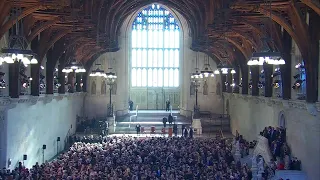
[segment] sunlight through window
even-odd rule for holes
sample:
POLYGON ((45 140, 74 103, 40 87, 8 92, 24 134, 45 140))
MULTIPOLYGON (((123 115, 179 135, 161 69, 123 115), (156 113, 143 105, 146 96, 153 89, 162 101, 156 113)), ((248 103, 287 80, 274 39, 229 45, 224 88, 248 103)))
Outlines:
POLYGON ((180 60, 179 56, 180 50, 180 29, 176 20, 172 14, 160 5, 156 4, 153 4, 140 12, 134 21, 132 27, 132 34, 131 72, 131 87, 179 87, 179 70, 180 60))

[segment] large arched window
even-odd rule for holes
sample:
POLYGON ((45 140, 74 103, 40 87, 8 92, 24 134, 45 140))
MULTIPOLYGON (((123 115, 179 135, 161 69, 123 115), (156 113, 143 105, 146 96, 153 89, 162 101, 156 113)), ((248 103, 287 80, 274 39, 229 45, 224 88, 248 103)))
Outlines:
POLYGON ((139 12, 132 25, 132 29, 131 70, 131 87, 179 87, 179 64, 180 34, 180 29, 178 23, 169 11, 157 4, 153 4, 139 12))

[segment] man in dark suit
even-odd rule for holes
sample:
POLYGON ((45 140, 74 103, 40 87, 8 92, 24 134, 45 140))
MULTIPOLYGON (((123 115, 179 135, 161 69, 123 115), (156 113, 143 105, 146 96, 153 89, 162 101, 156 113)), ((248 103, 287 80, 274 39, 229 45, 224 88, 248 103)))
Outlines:
POLYGON ((189 132, 189 138, 193 138, 193 129, 194 128, 190 127, 189 132))
POLYGON ((174 124, 173 127, 173 132, 175 136, 177 136, 178 130, 177 124, 174 124))
POLYGON ((136 130, 138 136, 140 134, 140 130, 141 128, 140 124, 137 124, 136 126, 136 130))
POLYGON ((173 116, 170 114, 169 113, 168 119, 169 125, 172 125, 173 121, 173 116))
POLYGON ((166 101, 166 111, 170 111, 170 102, 168 98, 166 101))
POLYGON ((168 120, 166 117, 163 117, 163 123, 164 129, 166 126, 166 124, 168 120))

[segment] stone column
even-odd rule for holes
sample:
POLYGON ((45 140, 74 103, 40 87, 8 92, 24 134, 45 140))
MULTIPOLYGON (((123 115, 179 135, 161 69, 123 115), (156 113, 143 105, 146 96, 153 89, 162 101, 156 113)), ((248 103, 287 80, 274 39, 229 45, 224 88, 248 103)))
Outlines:
POLYGON ((55 69, 54 64, 53 60, 54 61, 52 57, 53 56, 52 53, 52 49, 50 49, 47 53, 46 71, 46 94, 53 94, 54 88, 54 74, 53 76, 55 69))
POLYGON ((39 84, 40 78, 40 61, 39 64, 32 64, 31 67, 31 79, 32 77, 31 86, 31 95, 34 96, 39 96, 40 92, 40 88, 39 84))
POLYGON ((231 87, 232 81, 232 76, 230 68, 228 71, 227 78, 228 86, 225 88, 227 88, 227 92, 230 93, 232 93, 232 85, 231 87))
POLYGON ((58 67, 58 74, 59 82, 61 85, 58 89, 58 93, 61 94, 65 94, 65 73, 62 72, 62 69, 65 67, 60 64, 58 67))
POLYGON ((222 92, 226 92, 227 90, 227 88, 225 84, 226 80, 227 79, 225 74, 220 73, 221 78, 222 80, 221 79, 222 87, 222 92))
POLYGON ((12 98, 19 98, 19 89, 20 83, 19 78, 20 74, 19 69, 20 71, 20 63, 16 61, 12 64, 9 64, 9 96, 12 98))
POLYGON ((235 86, 233 88, 233 93, 239 93, 239 86, 238 86, 240 82, 240 73, 239 68, 237 65, 235 68, 236 73, 234 74, 233 75, 234 82, 235 86))
POLYGON ((291 99, 291 94, 292 84, 293 84, 291 80, 292 79, 291 74, 292 59, 291 58, 292 40, 291 36, 285 31, 284 30, 282 39, 283 41, 284 47, 283 57, 286 63, 285 65, 281 65, 280 68, 281 73, 282 89, 282 96, 284 100, 288 100, 291 99))
POLYGON ((265 64, 263 65, 265 80, 265 85, 264 89, 265 87, 264 93, 265 97, 272 97, 273 87, 272 88, 273 78, 271 77, 273 70, 273 65, 265 64))
POLYGON ((68 76, 68 84, 70 84, 70 88, 68 92, 70 93, 74 93, 74 79, 75 73, 73 72, 69 73, 68 72, 67 78, 68 76))
POLYGON ((247 95, 248 95, 248 81, 249 77, 248 73, 249 67, 245 65, 246 66, 242 66, 241 70, 242 80, 242 94, 247 95))
POLYGON ((259 96, 259 90, 258 86, 259 80, 259 66, 251 66, 250 69, 251 69, 252 85, 252 96, 259 96))
POLYGON ((81 83, 82 73, 76 73, 76 92, 81 92, 81 83))

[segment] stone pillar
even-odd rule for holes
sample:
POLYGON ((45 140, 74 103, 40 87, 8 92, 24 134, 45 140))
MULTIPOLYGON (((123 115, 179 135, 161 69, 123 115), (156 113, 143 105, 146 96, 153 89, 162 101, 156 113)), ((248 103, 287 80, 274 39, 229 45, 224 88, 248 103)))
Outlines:
POLYGON ((88 75, 88 68, 85 73, 82 75, 83 83, 82 91, 85 92, 87 92, 88 82, 87 84, 88 80, 87 82, 89 76, 88 75))
POLYGON ((268 64, 264 64, 263 66, 265 79, 265 88, 264 86, 265 90, 264 89, 265 93, 264 92, 265 97, 272 97, 273 87, 272 88, 273 78, 271 77, 273 70, 273 65, 268 64))
POLYGON ((242 66, 241 70, 242 80, 242 94, 247 95, 248 95, 248 81, 249 77, 248 73, 249 67, 247 65, 243 65, 245 66, 242 66))
POLYGON ((53 61, 54 61, 52 53, 52 49, 50 49, 47 53, 46 71, 46 94, 53 94, 54 90, 54 73, 55 69, 53 61))
POLYGON ((228 86, 225 88, 227 88, 227 92, 230 93, 232 93, 232 85, 231 87, 232 81, 232 76, 230 68, 228 71, 227 78, 228 86))
POLYGON ((307 84, 306 91, 306 101, 309 103, 314 103, 317 101, 318 97, 317 86, 318 88, 318 74, 319 68, 318 70, 319 62, 319 38, 318 33, 319 35, 320 23, 319 25, 318 20, 319 16, 313 11, 310 11, 309 31, 310 33, 310 44, 308 50, 308 58, 305 65, 306 67, 306 86, 307 84))
POLYGON ((19 78, 20 74, 20 63, 16 61, 12 64, 9 64, 9 96, 12 98, 19 98, 19 90, 20 82, 19 78))
POLYGON ((225 84, 226 80, 227 79, 225 74, 220 73, 220 74, 222 81, 221 80, 222 86, 222 92, 226 92, 227 90, 227 88, 225 84))
POLYGON ((40 92, 40 88, 39 84, 40 78, 40 61, 39 64, 31 64, 31 79, 32 77, 31 86, 31 95, 34 96, 39 96, 40 92))
POLYGON ((59 82, 61 85, 58 89, 58 93, 61 94, 65 94, 65 73, 62 72, 62 70, 64 67, 64 66, 60 64, 58 67, 58 74, 59 82))
POLYGON ((68 78, 68 83, 66 84, 70 84, 70 88, 68 92, 70 93, 74 93, 74 83, 75 85, 74 80, 75 73, 73 72, 70 73, 69 72, 67 76, 68 78))
POLYGON ((82 73, 76 73, 76 92, 81 92, 81 83, 82 73))
POLYGON ((238 86, 240 82, 240 73, 239 68, 237 65, 235 68, 236 73, 234 74, 233 75, 234 82, 235 86, 233 88, 233 93, 239 93, 239 86, 238 86))
POLYGON ((284 100, 288 100, 291 99, 291 93, 292 85, 293 83, 291 82, 292 76, 291 70, 292 62, 291 57, 292 43, 292 39, 290 35, 285 31, 284 30, 282 39, 284 47, 283 46, 283 50, 284 52, 282 54, 284 59, 286 63, 285 65, 281 65, 280 68, 281 73, 282 89, 282 96, 284 100))
POLYGON ((251 66, 250 69, 251 69, 252 85, 252 96, 259 96, 259 90, 258 86, 259 80, 259 66, 251 66))

